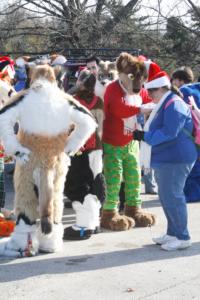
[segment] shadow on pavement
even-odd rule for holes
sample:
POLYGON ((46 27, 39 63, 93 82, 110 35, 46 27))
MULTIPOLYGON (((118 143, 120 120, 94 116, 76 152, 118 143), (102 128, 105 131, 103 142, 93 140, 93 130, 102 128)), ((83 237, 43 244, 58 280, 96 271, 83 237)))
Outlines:
POLYGON ((9 282, 21 280, 31 277, 35 277, 44 274, 63 274, 74 273, 97 270, 141 263, 152 261, 174 259, 182 257, 189 257, 199 255, 200 251, 200 242, 195 242, 190 249, 171 252, 167 252, 160 250, 159 246, 153 245, 146 245, 141 248, 132 249, 116 251, 87 255, 53 258, 53 253, 51 258, 45 259, 45 255, 38 256, 36 261, 32 257, 30 262, 28 257, 16 260, 16 263, 11 260, 6 259, 0 260, 0 282, 9 282))

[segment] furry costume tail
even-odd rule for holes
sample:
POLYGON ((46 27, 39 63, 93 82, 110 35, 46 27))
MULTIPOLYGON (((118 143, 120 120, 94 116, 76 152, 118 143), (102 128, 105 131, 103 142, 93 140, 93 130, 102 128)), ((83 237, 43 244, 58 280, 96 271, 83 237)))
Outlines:
POLYGON ((53 224, 53 200, 54 174, 54 170, 52 169, 45 168, 41 168, 39 169, 38 169, 40 181, 39 182, 39 188, 38 186, 39 194, 39 204, 41 220, 41 229, 42 233, 47 234, 51 233, 53 224))

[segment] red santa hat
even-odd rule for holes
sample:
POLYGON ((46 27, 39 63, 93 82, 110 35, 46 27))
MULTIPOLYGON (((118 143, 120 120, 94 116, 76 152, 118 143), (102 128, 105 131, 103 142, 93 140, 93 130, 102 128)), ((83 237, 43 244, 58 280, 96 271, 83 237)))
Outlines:
POLYGON ((152 76, 159 72, 160 70, 161 72, 161 70, 160 66, 150 60, 145 60, 147 61, 144 61, 145 66, 147 70, 148 76, 148 82, 151 77, 152 79, 152 76))
POLYGON ((165 71, 160 70, 160 68, 159 66, 155 64, 152 68, 150 64, 148 79, 146 83, 144 85, 145 89, 149 89, 158 88, 166 86, 170 88, 171 84, 170 79, 168 75, 165 71))

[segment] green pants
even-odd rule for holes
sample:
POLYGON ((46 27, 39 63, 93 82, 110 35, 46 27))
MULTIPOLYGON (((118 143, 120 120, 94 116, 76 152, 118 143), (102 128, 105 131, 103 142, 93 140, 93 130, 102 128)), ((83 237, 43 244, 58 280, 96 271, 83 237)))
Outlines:
POLYGON ((140 206, 141 204, 140 192, 141 188, 141 173, 139 165, 139 145, 137 141, 131 141, 128 145, 124 146, 113 146, 109 144, 104 144, 104 171, 107 187, 107 194, 106 201, 103 207, 104 209, 109 210, 117 209, 119 201, 119 193, 122 180, 123 179, 125 183, 125 203, 129 206, 140 206))

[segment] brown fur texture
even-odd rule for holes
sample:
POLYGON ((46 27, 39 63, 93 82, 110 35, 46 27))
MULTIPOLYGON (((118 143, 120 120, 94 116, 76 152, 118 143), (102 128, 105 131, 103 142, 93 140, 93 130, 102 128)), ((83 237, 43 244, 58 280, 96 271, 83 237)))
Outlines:
POLYGON ((154 214, 146 212, 142 209, 138 207, 125 205, 125 210, 124 212, 126 216, 133 218, 137 227, 145 227, 150 226, 155 224, 156 220, 156 218, 154 214))
POLYGON ((135 226, 135 222, 133 219, 133 218, 122 215, 121 215, 115 210, 102 210, 101 221, 101 227, 115 231, 124 231, 129 229, 135 226))
POLYGON ((136 75, 142 75, 146 74, 146 69, 143 61, 141 60, 137 57, 135 57, 128 53, 124 52, 120 54, 121 55, 117 58, 116 65, 117 69, 119 73, 131 74, 136 75))
POLYGON ((61 222, 63 205, 62 202, 62 198, 65 178, 68 168, 67 158, 64 152, 64 148, 68 135, 67 133, 59 135, 53 138, 30 134, 30 135, 21 131, 18 136, 21 144, 31 150, 30 160, 24 165, 16 164, 14 179, 15 185, 15 210, 16 214, 24 212, 25 215, 29 215, 32 222, 39 217, 41 218, 41 224, 42 232, 46 233, 50 233, 52 224, 61 222), (39 176, 38 181, 39 182, 37 186, 39 195, 38 198, 34 188, 35 182, 37 182, 37 176, 39 176), (23 181, 23 187, 21 184, 23 181))
POLYGON ((102 147, 102 137, 103 127, 104 113, 103 108, 101 108, 103 101, 101 98, 98 98, 98 101, 96 107, 94 107, 91 111, 91 112, 95 118, 97 122, 98 126, 96 130, 96 147, 97 149, 101 149, 102 147))
POLYGON ((53 68, 47 65, 41 65, 43 66, 38 66, 35 68, 33 68, 31 76, 31 84, 35 81, 41 77, 41 78, 46 79, 50 82, 52 82, 52 83, 56 81, 56 78, 53 68))
POLYGON ((64 151, 64 148, 66 144, 68 136, 68 132, 57 135, 59 136, 53 137, 48 137, 40 135, 28 134, 20 130, 19 135, 18 133, 18 138, 21 144, 31 150, 38 159, 40 158, 42 164, 46 166, 48 168, 50 168, 54 166, 54 157, 55 157, 64 151))

